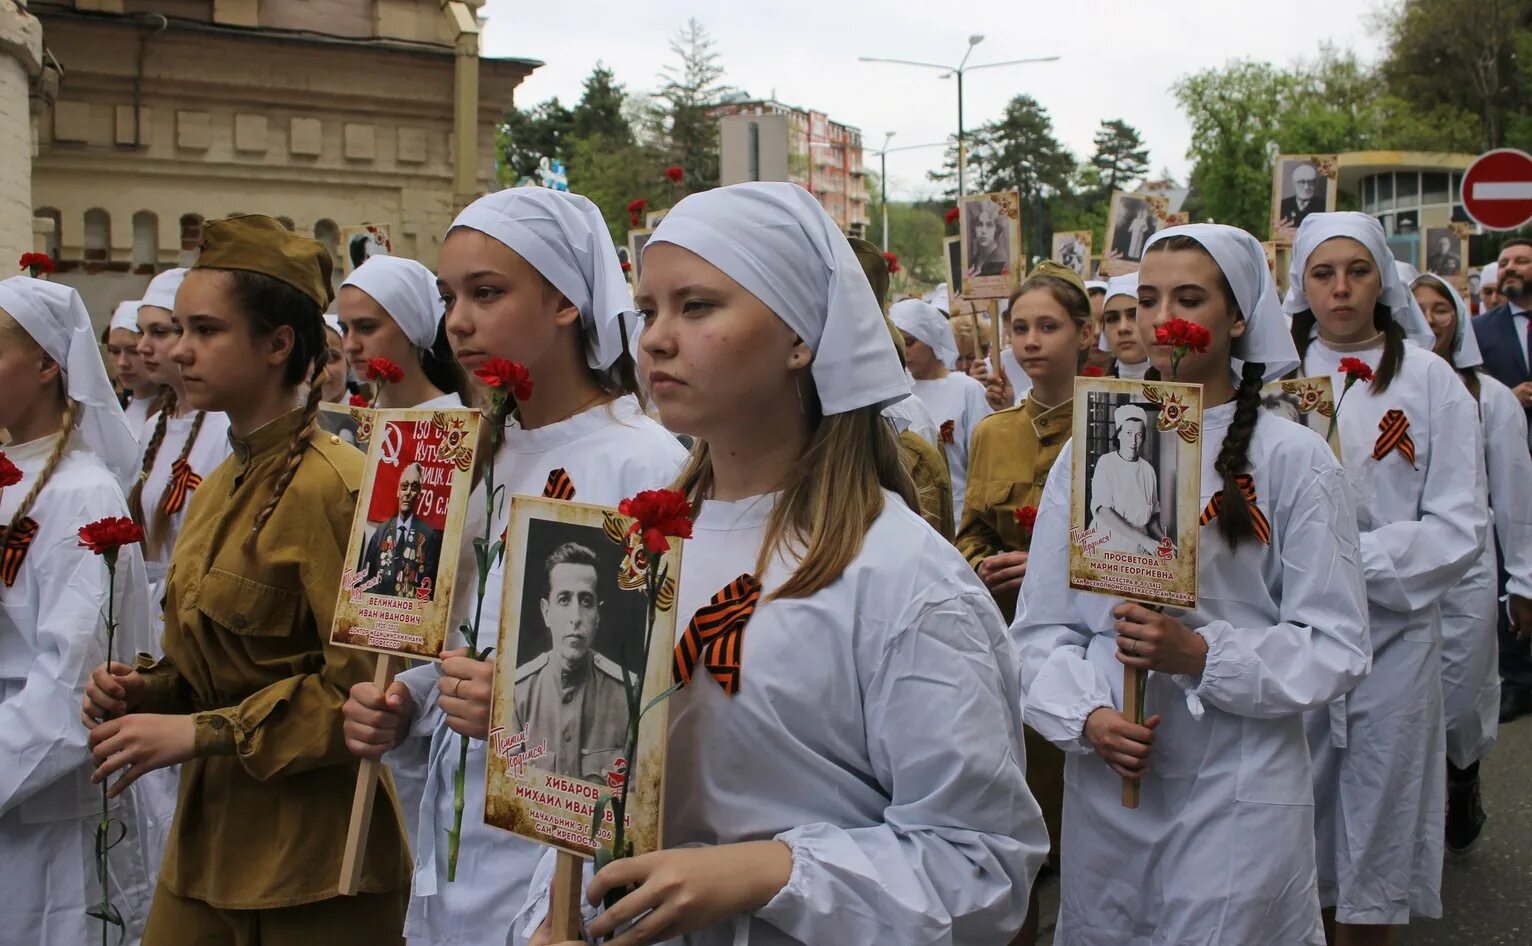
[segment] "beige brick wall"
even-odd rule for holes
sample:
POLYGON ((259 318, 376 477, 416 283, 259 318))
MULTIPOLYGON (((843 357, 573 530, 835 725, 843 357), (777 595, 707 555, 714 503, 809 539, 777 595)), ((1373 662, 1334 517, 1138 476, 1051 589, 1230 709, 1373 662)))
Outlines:
POLYGON ((4 4, 0 9, 0 265, 7 276, 21 254, 33 248, 30 190, 30 169, 33 147, 33 135, 28 101, 29 75, 38 69, 41 61, 41 30, 38 21, 15 4, 4 4))

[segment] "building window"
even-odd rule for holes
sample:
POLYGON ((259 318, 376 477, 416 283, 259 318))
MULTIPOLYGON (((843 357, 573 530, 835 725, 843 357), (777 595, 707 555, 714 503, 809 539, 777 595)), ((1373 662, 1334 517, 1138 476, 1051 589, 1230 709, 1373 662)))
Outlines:
POLYGON ((53 230, 44 237, 43 252, 56 261, 60 260, 61 229, 61 213, 55 208, 40 208, 34 211, 34 217, 51 221, 53 230))
POLYGON ((99 208, 92 208, 84 213, 84 261, 89 262, 109 262, 111 255, 110 215, 104 210, 99 208))
POLYGON ((153 272, 158 259, 158 224, 157 215, 149 211, 139 211, 132 216, 133 243, 132 248, 132 263, 135 271, 153 272))
POLYGON ((1415 172, 1396 172, 1395 177, 1395 191, 1396 205, 1401 208, 1417 206, 1419 202, 1419 175, 1415 172))
POLYGON ((1393 177, 1391 173, 1377 175, 1377 210, 1382 211, 1392 210, 1394 208, 1393 177))
POLYGON ((1449 176, 1446 172, 1425 172, 1422 176, 1423 181, 1422 196, 1422 203, 1429 205, 1450 203, 1449 176))

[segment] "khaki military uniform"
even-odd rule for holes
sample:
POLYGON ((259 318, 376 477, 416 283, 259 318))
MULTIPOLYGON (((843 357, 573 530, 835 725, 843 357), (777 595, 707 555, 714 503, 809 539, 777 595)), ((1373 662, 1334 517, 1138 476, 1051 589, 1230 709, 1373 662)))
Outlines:
POLYGON ((361 454, 332 434, 314 431, 294 476, 251 552, 242 547, 258 512, 265 506, 303 416, 296 410, 233 442, 234 454, 204 479, 184 522, 167 579, 163 660, 139 662, 146 687, 140 712, 193 715, 196 757, 182 765, 178 804, 144 941, 147 946, 226 941, 232 911, 284 910, 282 927, 302 926, 302 915, 286 909, 314 903, 318 927, 352 931, 327 943, 399 942, 409 865, 394 789, 387 778, 374 811, 360 888, 363 893, 388 895, 321 904, 335 898, 358 765, 343 743, 341 708, 353 684, 371 679, 376 655, 327 643, 364 462, 361 454), (380 903, 402 918, 391 934, 377 940, 380 903), (356 911, 354 924, 338 914, 356 911))
MULTIPOLYGON (((1049 409, 1029 397, 1019 406, 991 414, 981 421, 972 436, 966 494, 956 541, 957 548, 975 568, 985 558, 1004 551, 1027 551, 1030 539, 1016 519, 1016 510, 1039 505, 1052 466, 1072 434, 1073 400, 1049 409)), ((1062 805, 1064 757, 1061 750, 1026 727, 1027 781, 1042 809, 1050 838, 1052 858, 1058 857, 1062 805)), ((1014 620, 1017 601, 1016 591, 995 598, 1007 621, 1014 620)))
POLYGON ((919 435, 907 429, 898 435, 901 456, 916 488, 918 506, 921 516, 945 538, 953 537, 955 523, 951 481, 944 453, 919 435))
POLYGON ((517 667, 515 688, 518 717, 527 730, 529 748, 545 741, 547 754, 537 760, 536 767, 569 777, 601 781, 626 749, 629 714, 620 668, 600 655, 593 655, 583 672, 565 675, 550 652, 517 667))

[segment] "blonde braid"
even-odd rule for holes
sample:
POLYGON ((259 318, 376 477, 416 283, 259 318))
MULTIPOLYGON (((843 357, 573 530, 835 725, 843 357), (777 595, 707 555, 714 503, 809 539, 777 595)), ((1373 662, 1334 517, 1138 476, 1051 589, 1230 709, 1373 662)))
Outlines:
POLYGON ((311 435, 316 428, 316 420, 322 396, 322 386, 320 382, 324 371, 325 352, 321 350, 315 360, 314 369, 309 380, 309 389, 303 410, 303 422, 289 447, 282 471, 274 484, 271 497, 258 514, 243 544, 247 552, 253 550, 258 535, 273 513, 277 505, 296 472, 311 435))
POLYGON ((141 528, 148 529, 142 501, 142 495, 145 483, 152 469, 166 434, 169 415, 176 409, 177 400, 173 389, 165 385, 156 400, 157 420, 150 440, 146 444, 144 457, 139 474, 127 498, 130 515, 141 528))
POLYGON ((0 549, 8 544, 11 533, 19 527, 27 516, 38 496, 55 471, 67 450, 76 419, 77 409, 75 401, 66 398, 66 402, 62 422, 62 427, 59 441, 32 487, 24 497, 6 528, 4 535, 0 537, 0 549))

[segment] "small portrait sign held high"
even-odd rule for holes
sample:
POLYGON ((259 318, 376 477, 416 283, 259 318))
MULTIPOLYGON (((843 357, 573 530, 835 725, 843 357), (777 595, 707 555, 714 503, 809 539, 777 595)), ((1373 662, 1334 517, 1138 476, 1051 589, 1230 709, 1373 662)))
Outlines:
POLYGON ((1271 232, 1273 241, 1282 245, 1291 246, 1304 219, 1313 214, 1335 211, 1338 191, 1338 173, 1337 158, 1335 154, 1279 155, 1275 163, 1272 196, 1271 232))
POLYGON ((672 685, 672 645, 675 639, 675 581, 681 560, 679 539, 664 556, 652 556, 629 530, 632 521, 611 508, 517 495, 512 500, 505 549, 505 576, 490 723, 484 822, 587 859, 613 846, 613 810, 602 801, 628 785, 623 835, 635 855, 658 849, 667 728, 665 695, 672 685), (645 653, 648 606, 646 587, 649 568, 660 568, 652 647, 645 653), (632 706, 651 707, 640 716, 634 759, 627 757, 632 706), (592 831, 599 811, 602 823, 592 831))
POLYGON ((333 644, 435 661, 446 644, 453 587, 469 495, 481 414, 470 410, 371 410, 374 434, 368 446, 364 479, 348 546, 347 561, 331 634, 333 644))
POLYGON ((1157 605, 1191 608, 1196 604, 1201 455, 1201 385, 1102 378, 1078 378, 1075 384, 1070 545, 1070 586, 1075 589, 1157 605))
POLYGON ((1089 229, 1084 231, 1056 232, 1052 234, 1052 258, 1060 264, 1073 270, 1083 279, 1087 279, 1092 252, 1093 234, 1089 229))
POLYGON ((962 298, 970 299, 1006 298, 1019 287, 1022 268, 1018 261, 1021 246, 1020 223, 1020 200, 1017 191, 1006 191, 986 194, 968 195, 960 201, 960 229, 962 236, 962 298))
POLYGON ((1297 423, 1308 426, 1327 438, 1330 446, 1337 458, 1341 458, 1341 444, 1335 422, 1336 406, 1333 381, 1330 375, 1278 380, 1264 386, 1261 393, 1263 409, 1297 423))

